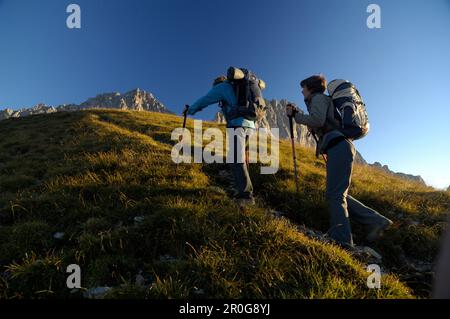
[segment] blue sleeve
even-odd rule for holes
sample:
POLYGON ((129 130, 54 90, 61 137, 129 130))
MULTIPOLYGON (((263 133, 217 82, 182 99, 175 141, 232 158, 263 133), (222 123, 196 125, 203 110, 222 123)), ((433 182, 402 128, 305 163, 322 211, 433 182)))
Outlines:
POLYGON ((199 99, 195 102, 189 107, 188 112, 189 115, 193 115, 199 111, 212 104, 214 104, 224 100, 223 88, 223 84, 219 84, 215 86, 207 93, 207 94, 199 99))

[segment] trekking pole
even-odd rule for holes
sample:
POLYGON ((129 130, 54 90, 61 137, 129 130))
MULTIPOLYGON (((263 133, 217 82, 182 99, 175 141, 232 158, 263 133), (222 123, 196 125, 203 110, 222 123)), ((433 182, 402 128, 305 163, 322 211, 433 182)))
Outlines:
POLYGON ((296 158, 295 147, 294 135, 293 126, 293 116, 288 116, 289 118, 290 131, 292 148, 293 157, 294 167, 295 180, 296 186, 296 190, 298 194, 299 191, 299 186, 297 168, 296 158))
MULTIPOLYGON (((181 143, 183 139, 184 130, 186 127, 187 112, 189 107, 189 105, 185 105, 185 107, 183 111, 183 117, 184 115, 183 124, 183 134, 179 136, 179 142, 181 143)), ((175 173, 177 176, 178 166, 178 159, 177 161, 175 173)), ((179 155, 178 153, 178 157, 179 159, 179 155)))
MULTIPOLYGON (((184 130, 186 126, 187 112, 189 108, 189 105, 185 105, 185 108, 183 112, 184 117, 183 124, 183 128, 184 130)), ((180 138, 182 139, 182 135, 180 138)))

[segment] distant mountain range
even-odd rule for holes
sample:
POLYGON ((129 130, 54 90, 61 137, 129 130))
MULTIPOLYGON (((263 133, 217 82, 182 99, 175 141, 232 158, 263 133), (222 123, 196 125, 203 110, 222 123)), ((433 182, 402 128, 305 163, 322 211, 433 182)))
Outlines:
MULTIPOLYGON (((51 106, 41 103, 33 107, 14 110, 8 108, 0 111, 0 120, 23 117, 38 114, 45 114, 64 111, 77 111, 86 109, 105 108, 142 111, 149 111, 163 113, 173 113, 151 93, 138 88, 122 94, 118 92, 100 94, 80 104, 64 104, 57 106, 51 106)), ((289 124, 288 119, 285 114, 285 109, 288 102, 286 99, 278 100, 273 99, 271 100, 266 100, 267 109, 266 116, 257 123, 258 127, 263 127, 270 130, 273 127, 279 127, 280 138, 290 138, 289 131, 289 124)), ((377 162, 373 164, 368 164, 359 152, 357 152, 355 161, 360 164, 372 166, 383 170, 387 172, 409 180, 414 180, 423 184, 425 183, 422 177, 408 174, 392 172, 387 165, 383 165, 377 162)), ((301 145, 309 147, 315 147, 315 141, 308 133, 306 126, 296 124, 295 134, 297 142, 301 145)), ((220 123, 224 123, 225 119, 219 111, 215 116, 214 121, 220 123)))
POLYGON ((415 175, 407 174, 399 172, 394 172, 389 169, 388 165, 382 165, 382 164, 378 162, 374 162, 373 164, 368 164, 368 165, 382 170, 391 174, 393 174, 399 177, 410 180, 413 180, 425 185, 426 184, 422 177, 419 175, 415 175))
POLYGON ((172 113, 159 101, 150 93, 138 88, 124 94, 118 93, 108 93, 100 94, 93 98, 90 98, 86 101, 78 105, 76 104, 63 104, 55 107, 46 105, 41 103, 31 108, 23 108, 19 110, 6 109, 0 112, 0 120, 11 118, 23 117, 36 114, 44 114, 62 111, 77 111, 85 109, 102 108, 109 108, 126 110, 149 111, 164 113, 172 113))

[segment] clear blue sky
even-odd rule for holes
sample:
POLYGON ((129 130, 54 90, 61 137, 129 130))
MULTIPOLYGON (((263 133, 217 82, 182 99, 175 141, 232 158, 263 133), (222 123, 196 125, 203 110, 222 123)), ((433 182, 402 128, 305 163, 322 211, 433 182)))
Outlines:
MULTIPOLYGON (((450 0, 381 1, 255 0, 154 0, 150 1, 62 0, 0 0, 0 108, 18 108, 43 102, 50 105, 81 102, 99 93, 116 91, 123 92, 139 87, 152 92, 173 111, 180 112, 184 104, 192 102, 208 90, 214 77, 225 72, 229 65, 246 66, 254 71, 268 83, 265 98, 286 98, 304 107, 299 89, 299 81, 312 74, 322 72, 329 78, 346 78, 357 84, 367 104, 372 127, 371 133, 356 145, 368 162, 381 161, 393 170, 422 175, 430 185, 444 187, 450 184, 449 120, 450 116, 450 0), (80 4, 82 12, 82 30, 69 30, 66 26, 66 6, 71 3, 80 4), (366 27, 367 7, 370 3, 380 4, 382 12, 382 29, 372 31, 366 27)), ((197 117, 210 120, 217 108, 213 106, 197 117)))

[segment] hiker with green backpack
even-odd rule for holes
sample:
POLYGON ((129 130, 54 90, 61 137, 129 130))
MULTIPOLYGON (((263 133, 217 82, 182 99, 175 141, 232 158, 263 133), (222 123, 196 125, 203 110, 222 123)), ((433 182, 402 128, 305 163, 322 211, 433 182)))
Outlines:
POLYGON ((227 129, 232 129, 234 134, 232 140, 230 137, 228 151, 232 151, 233 156, 232 163, 229 162, 234 179, 236 191, 235 198, 240 206, 254 205, 253 186, 249 174, 246 160, 242 160, 245 155, 248 138, 255 130, 255 121, 262 116, 265 108, 265 102, 262 96, 262 91, 265 87, 265 83, 261 80, 257 78, 255 74, 248 70, 243 68, 230 67, 227 72, 227 76, 221 76, 216 79, 213 84, 213 88, 204 96, 199 99, 193 104, 185 109, 186 114, 193 115, 210 105, 218 103, 227 122, 227 129))
POLYGON ((363 137, 369 132, 369 124, 365 106, 359 93, 353 84, 344 80, 334 80, 327 85, 327 81, 323 75, 314 75, 300 82, 305 103, 309 114, 305 114, 292 104, 286 106, 287 115, 294 118, 297 123, 306 125, 317 141, 316 155, 322 154, 326 162, 326 198, 330 216, 330 229, 328 233, 333 240, 345 247, 354 246, 349 217, 367 227, 367 241, 372 242, 380 238, 381 234, 393 223, 389 219, 360 202, 347 193, 350 186, 354 159, 356 151, 352 141, 363 137), (323 94, 328 87, 329 96, 323 94))

